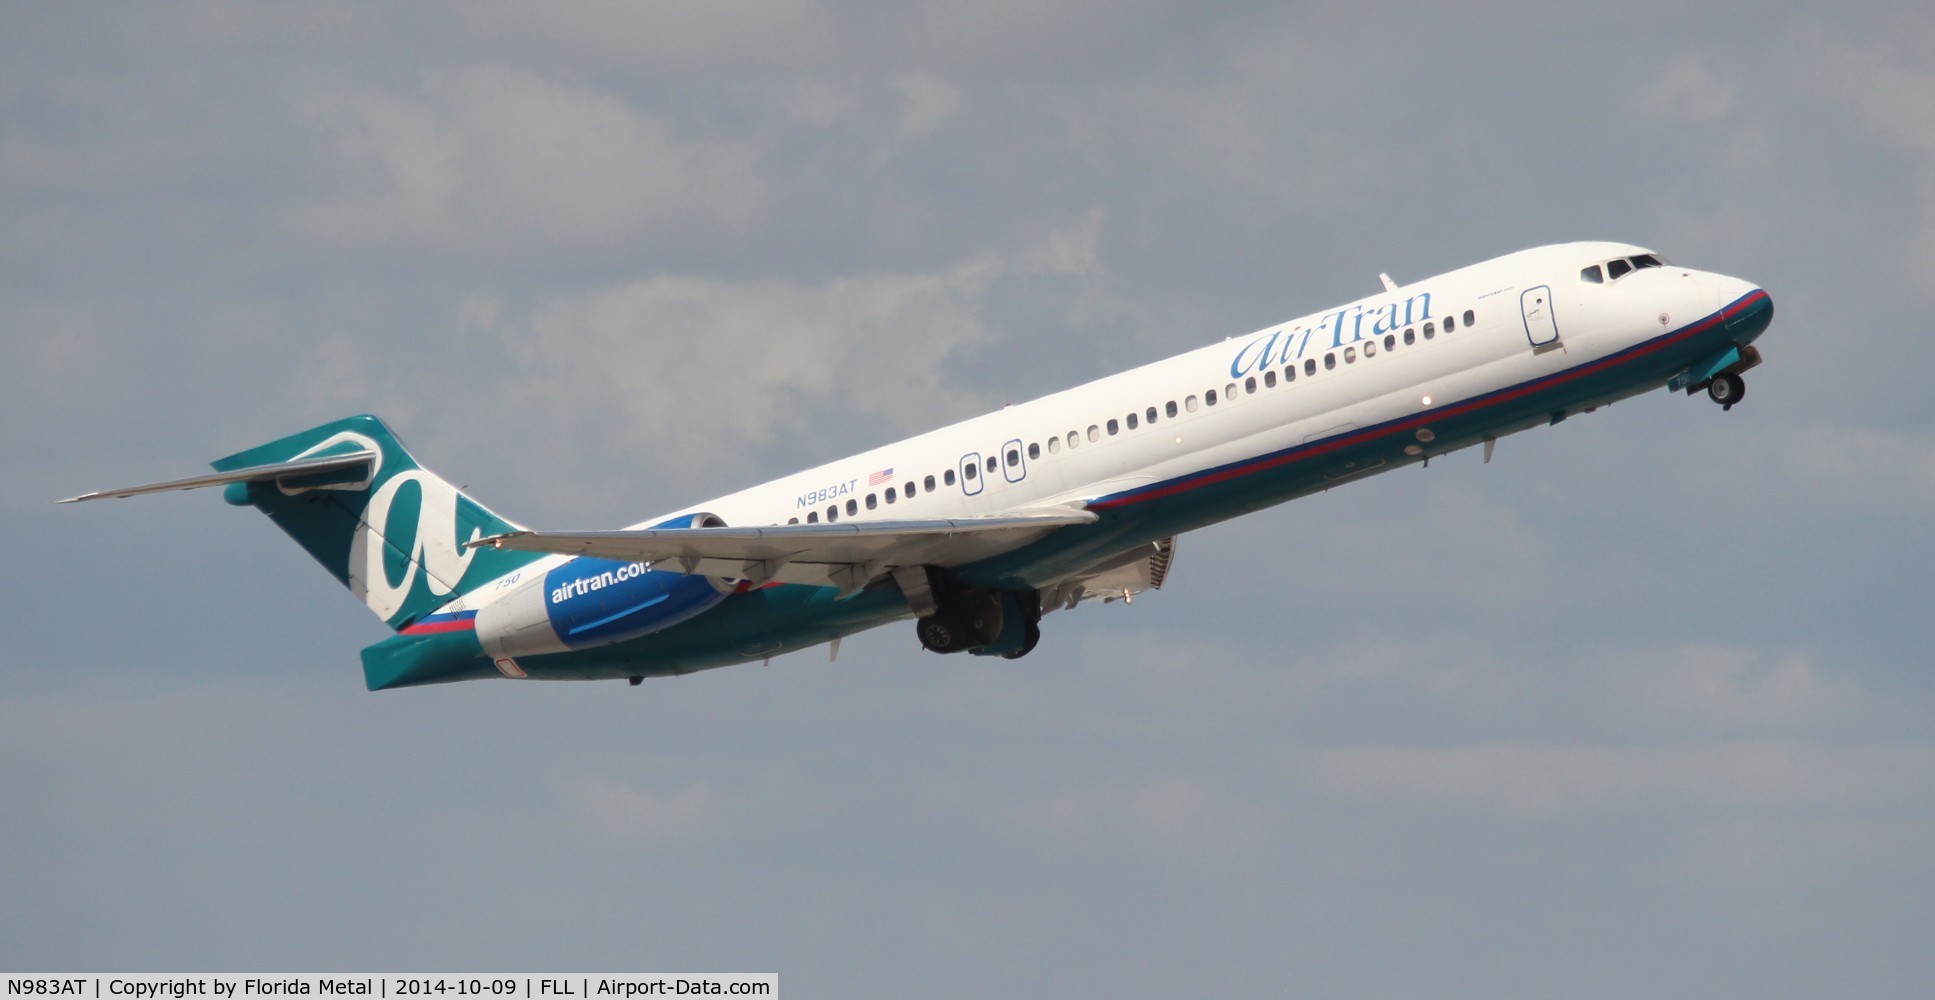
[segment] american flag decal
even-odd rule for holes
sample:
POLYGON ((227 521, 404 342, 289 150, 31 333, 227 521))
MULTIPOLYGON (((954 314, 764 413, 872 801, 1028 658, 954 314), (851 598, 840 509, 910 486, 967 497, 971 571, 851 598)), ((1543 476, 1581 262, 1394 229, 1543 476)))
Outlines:
POLYGON ((869 477, 868 482, 868 487, 874 487, 890 481, 893 477, 893 468, 889 468, 872 473, 869 477))

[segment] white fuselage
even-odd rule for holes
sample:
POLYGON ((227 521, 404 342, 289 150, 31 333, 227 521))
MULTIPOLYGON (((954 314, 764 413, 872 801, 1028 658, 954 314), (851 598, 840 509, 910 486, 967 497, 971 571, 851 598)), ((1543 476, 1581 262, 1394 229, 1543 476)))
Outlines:
POLYGON ((974 516, 1019 508, 1091 501, 1281 450, 1352 427, 1366 427, 1580 365, 1658 336, 1668 327, 1710 314, 1753 288, 1741 280, 1672 266, 1637 271, 1615 282, 1587 286, 1577 279, 1582 264, 1646 252, 1629 245, 1582 243, 1532 249, 1439 275, 851 456, 686 508, 717 514, 729 524, 781 524, 795 520, 974 516), (1522 289, 1551 287, 1560 337, 1544 350, 1531 345, 1520 300, 1522 289), (890 468, 890 481, 871 485, 868 477, 890 468), (894 503, 886 503, 887 486, 896 486, 894 503), (970 482, 964 469, 972 462, 978 470, 970 482), (1423 338, 1427 313, 1434 333, 1423 338))

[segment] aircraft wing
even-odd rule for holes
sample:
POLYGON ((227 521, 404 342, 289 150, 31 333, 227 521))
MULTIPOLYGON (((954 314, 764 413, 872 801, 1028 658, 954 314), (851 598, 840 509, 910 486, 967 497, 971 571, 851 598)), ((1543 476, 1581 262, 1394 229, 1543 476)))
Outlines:
POLYGON ((580 532, 518 531, 482 538, 468 545, 653 563, 656 568, 716 577, 834 587, 851 594, 876 577, 899 567, 963 565, 1017 548, 1062 527, 1096 522, 1097 515, 1087 510, 1059 507, 978 518, 905 520, 743 527, 662 528, 580 532))

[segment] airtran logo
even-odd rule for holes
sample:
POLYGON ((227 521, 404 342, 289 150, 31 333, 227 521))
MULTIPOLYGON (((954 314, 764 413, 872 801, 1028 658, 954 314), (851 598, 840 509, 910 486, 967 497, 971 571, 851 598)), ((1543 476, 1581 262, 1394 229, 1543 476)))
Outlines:
POLYGON ((1242 345, 1230 364, 1230 378, 1237 378, 1303 358, 1316 341, 1316 352, 1339 348, 1348 343, 1381 336, 1431 318, 1430 293, 1424 292, 1403 299, 1371 300, 1319 316, 1314 324, 1300 321, 1258 336, 1242 345))
MULTIPOLYGON (((459 494, 450 484, 427 470, 409 469, 388 476, 371 494, 351 540, 348 569, 350 587, 377 616, 389 622, 407 610, 420 573, 428 593, 440 603, 455 591, 480 550, 465 548, 462 543, 476 540, 482 532, 473 526, 468 539, 458 537, 459 494), (400 559, 401 578, 392 580, 392 568, 400 559)), ((294 457, 341 451, 347 443, 383 455, 370 480, 315 489, 364 489, 394 460, 375 439, 353 432, 340 432, 294 457)))
POLYGON ((650 571, 650 564, 641 562, 633 562, 589 576, 578 577, 564 580, 562 584, 552 589, 550 597, 551 604, 561 604, 567 600, 609 587, 621 582, 642 576, 650 571))

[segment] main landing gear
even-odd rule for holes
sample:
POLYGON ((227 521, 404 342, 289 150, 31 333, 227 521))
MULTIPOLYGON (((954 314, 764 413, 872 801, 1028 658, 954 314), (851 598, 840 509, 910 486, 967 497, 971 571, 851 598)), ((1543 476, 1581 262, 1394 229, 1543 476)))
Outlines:
POLYGON ((1745 381, 1737 374, 1724 374, 1714 378, 1707 386, 1707 393, 1712 401, 1722 406, 1723 412, 1728 411, 1744 397, 1746 390, 1745 381))
POLYGON ((939 653, 970 652, 977 655, 996 655, 1015 660, 1030 653, 1041 640, 1039 592, 973 591, 949 585, 950 580, 932 589, 932 604, 916 622, 916 634, 924 649, 939 653))

